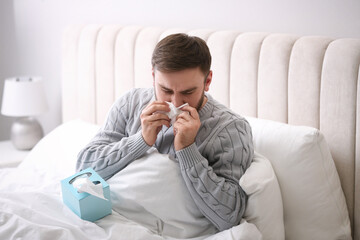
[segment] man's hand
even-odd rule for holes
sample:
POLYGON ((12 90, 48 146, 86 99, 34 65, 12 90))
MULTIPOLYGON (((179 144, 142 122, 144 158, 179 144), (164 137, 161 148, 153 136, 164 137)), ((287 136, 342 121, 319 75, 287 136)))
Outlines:
POLYGON ((165 112, 169 112, 171 110, 166 102, 157 101, 153 101, 155 102, 150 103, 142 112, 140 116, 141 120, 142 130, 142 135, 146 143, 150 146, 152 146, 156 141, 157 136, 163 125, 170 126, 170 121, 169 117, 165 114, 163 113, 159 113, 159 111, 165 112))
POLYGON ((176 151, 178 151, 189 146, 196 141, 195 140, 198 131, 201 125, 200 119, 198 113, 196 109, 190 106, 186 106, 180 109, 183 111, 185 111, 178 116, 176 121, 173 126, 175 138, 174 141, 174 146, 176 151))

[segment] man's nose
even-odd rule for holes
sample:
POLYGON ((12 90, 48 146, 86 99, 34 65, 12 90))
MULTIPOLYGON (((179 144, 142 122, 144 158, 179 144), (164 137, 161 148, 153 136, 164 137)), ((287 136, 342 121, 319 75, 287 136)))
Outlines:
POLYGON ((172 97, 171 101, 174 106, 177 107, 178 107, 184 104, 184 102, 182 98, 178 94, 174 94, 172 97))

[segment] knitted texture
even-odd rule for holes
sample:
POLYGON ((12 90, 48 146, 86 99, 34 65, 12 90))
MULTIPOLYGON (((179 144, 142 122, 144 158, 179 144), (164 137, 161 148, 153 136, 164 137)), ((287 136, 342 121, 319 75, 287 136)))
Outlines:
MULTIPOLYGON (((185 184, 199 209, 219 230, 225 230, 239 223, 245 210, 247 196, 239 185, 239 179, 250 165, 254 154, 250 124, 244 119, 213 99, 210 95, 206 94, 208 101, 199 112, 201 125, 196 138, 195 143, 179 151, 175 151, 173 143, 174 137, 172 126, 168 129, 165 125, 158 134, 155 146, 160 153, 173 155, 178 161, 185 184)), ((149 89, 133 89, 115 102, 110 111, 103 127, 92 140, 79 154, 76 169, 80 171, 88 167, 93 167, 104 179, 108 179, 136 159, 142 156, 151 146, 148 146, 142 137, 140 115, 142 111, 154 98, 153 88, 149 89)))

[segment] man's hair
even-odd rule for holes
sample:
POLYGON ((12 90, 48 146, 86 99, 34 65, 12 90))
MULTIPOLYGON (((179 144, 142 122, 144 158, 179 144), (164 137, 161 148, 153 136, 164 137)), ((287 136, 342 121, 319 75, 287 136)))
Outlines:
POLYGON ((198 37, 192 36, 186 34, 180 33, 170 35, 161 40, 156 46, 153 53, 152 58, 152 65, 153 69, 163 72, 174 72, 183 70, 191 68, 195 68, 199 67, 206 76, 210 70, 211 62, 211 55, 208 47, 205 41, 198 37))

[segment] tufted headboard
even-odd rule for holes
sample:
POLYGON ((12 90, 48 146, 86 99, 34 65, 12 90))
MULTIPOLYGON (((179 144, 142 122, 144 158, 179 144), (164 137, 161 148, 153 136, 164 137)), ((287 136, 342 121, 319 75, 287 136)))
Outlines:
POLYGON ((318 128, 323 132, 330 147, 345 195, 353 230, 354 239, 360 239, 360 113, 360 100, 358 92, 360 57, 360 39, 335 39, 311 36, 302 37, 285 34, 228 31, 173 29, 166 29, 151 27, 108 25, 88 25, 84 26, 71 26, 64 32, 63 45, 62 108, 64 122, 76 118, 80 118, 89 122, 101 124, 114 100, 133 87, 152 87, 151 64, 151 54, 157 42, 162 38, 172 33, 183 32, 200 37, 207 41, 212 55, 213 80, 209 91, 215 98, 243 116, 249 116, 278 121, 295 125, 304 125, 318 128))

